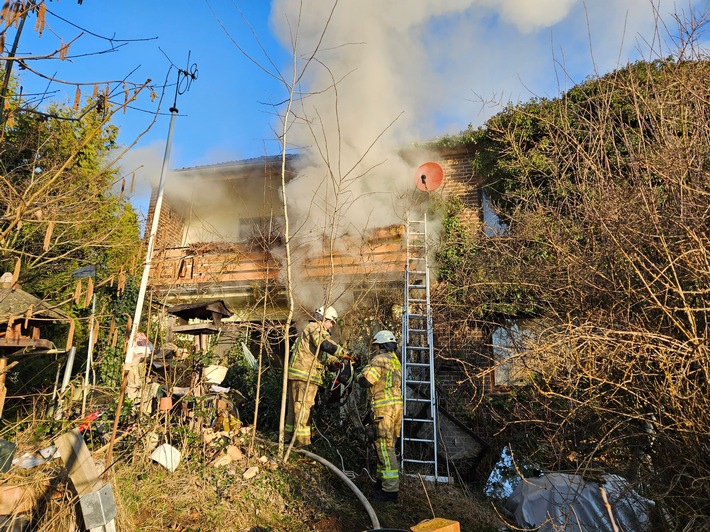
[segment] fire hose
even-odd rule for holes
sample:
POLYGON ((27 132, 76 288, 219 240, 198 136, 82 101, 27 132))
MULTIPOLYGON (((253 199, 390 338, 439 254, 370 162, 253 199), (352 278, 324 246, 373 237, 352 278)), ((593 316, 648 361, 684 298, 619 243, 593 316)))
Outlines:
POLYGON ((333 464, 320 456, 308 451, 301 449, 297 449, 296 452, 300 453, 324 465, 334 472, 338 477, 342 479, 358 498, 365 508, 371 521, 374 530, 380 530, 380 524, 374 510, 369 502, 364 495, 352 481, 339 469, 333 464))

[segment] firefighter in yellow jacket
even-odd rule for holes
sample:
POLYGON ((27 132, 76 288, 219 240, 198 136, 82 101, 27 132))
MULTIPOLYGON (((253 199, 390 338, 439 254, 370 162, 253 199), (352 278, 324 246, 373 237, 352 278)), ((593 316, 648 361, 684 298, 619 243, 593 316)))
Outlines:
POLYGON ((311 444, 311 429, 309 423, 310 411, 314 404, 317 391, 323 380, 323 374, 325 366, 333 365, 347 356, 346 349, 331 341, 330 330, 339 316, 333 306, 316 308, 314 319, 309 322, 299 336, 294 345, 288 371, 288 407, 285 428, 286 436, 288 440, 295 436, 294 444, 303 446, 311 444))
POLYGON ((397 439, 400 435, 403 411, 402 390, 401 386, 402 378, 401 364, 395 352, 397 347, 396 339, 391 331, 383 330, 374 335, 373 342, 379 352, 360 373, 357 381, 363 388, 368 388, 377 432, 375 442, 377 452, 378 472, 378 483, 382 487, 374 494, 373 499, 388 502, 398 501, 399 481, 399 465, 395 448, 397 439))

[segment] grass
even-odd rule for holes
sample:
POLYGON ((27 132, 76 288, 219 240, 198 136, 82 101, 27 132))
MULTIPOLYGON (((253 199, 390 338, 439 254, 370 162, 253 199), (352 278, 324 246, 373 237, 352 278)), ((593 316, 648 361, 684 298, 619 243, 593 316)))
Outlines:
MULTIPOLYGON (((286 465, 277 459, 277 445, 261 434, 256 438, 252 457, 246 456, 251 438, 251 427, 245 427, 226 438, 216 439, 209 443, 185 427, 176 430, 159 423, 134 428, 129 436, 116 441, 113 453, 115 461, 104 478, 112 484, 117 511, 116 524, 117 531, 241 531, 256 532, 289 531, 355 532, 371 529, 371 523, 366 510, 346 484, 326 467, 294 452, 286 465), (181 462, 173 474, 149 458, 152 448, 166 440, 166 433, 172 434, 171 444, 182 452, 181 462), (230 444, 240 448, 245 458, 219 466, 211 465, 214 459, 224 453, 225 446, 230 444), (242 474, 253 465, 260 470, 254 478, 246 480, 242 474)), ((499 530, 501 523, 486 500, 461 486, 424 484, 417 478, 405 477, 401 481, 400 501, 396 504, 372 503, 382 527, 406 530, 425 519, 435 516, 459 521, 463 532, 491 532, 499 530)), ((73 487, 59 458, 30 469, 13 468, 0 478, 0 484, 31 486, 36 501, 31 530, 64 532, 81 529, 73 487)), ((342 455, 331 442, 319 438, 311 450, 338 466, 346 467, 352 480, 367 497, 374 484, 364 470, 364 461, 358 458, 358 445, 339 444, 342 455)), ((50 434, 42 427, 47 421, 35 420, 5 427, 0 436, 17 444, 16 457, 50 446, 54 437, 71 426, 55 426, 50 434)), ((84 438, 99 463, 106 455, 102 442, 93 431, 84 438)))

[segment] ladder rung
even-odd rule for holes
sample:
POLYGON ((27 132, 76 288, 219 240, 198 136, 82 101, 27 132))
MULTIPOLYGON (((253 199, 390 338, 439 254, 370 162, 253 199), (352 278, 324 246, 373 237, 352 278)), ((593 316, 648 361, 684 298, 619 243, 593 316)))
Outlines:
POLYGON ((420 351, 429 350, 429 347, 427 346, 407 346, 406 349, 409 350, 420 351))
POLYGON ((428 475, 422 475, 418 474, 416 475, 409 473, 403 473, 403 474, 414 477, 415 476, 419 477, 419 478, 428 482, 443 483, 449 483, 453 482, 452 478, 439 475, 440 476, 428 475))
POLYGON ((404 418, 403 417, 404 421, 413 422, 432 423, 433 423, 433 419, 421 418, 404 418))
POLYGON ((404 441, 407 442, 427 443, 434 443, 434 439, 429 439, 409 438, 404 438, 404 441))
POLYGON ((405 380, 406 384, 413 384, 426 385, 430 385, 432 384, 431 381, 427 381, 411 380, 405 380))
POLYGON ((415 463, 424 464, 435 464, 435 461, 431 460, 420 460, 416 459, 402 458, 402 461, 405 462, 415 463))
POLYGON ((421 398, 405 398, 404 401, 407 402, 429 403, 431 403, 433 399, 429 398, 427 399, 421 398))

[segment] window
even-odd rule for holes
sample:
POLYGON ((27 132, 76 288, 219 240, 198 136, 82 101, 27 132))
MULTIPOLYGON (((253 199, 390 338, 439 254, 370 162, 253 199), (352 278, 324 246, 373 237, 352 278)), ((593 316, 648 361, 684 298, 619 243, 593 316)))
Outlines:
POLYGON ((488 193, 483 189, 482 196, 482 209, 485 234, 490 237, 501 236, 505 234, 507 230, 507 228, 494 211, 488 193))
POLYGON ((522 322, 510 321, 494 329, 492 336, 492 344, 494 371, 494 386, 503 386, 520 385, 529 381, 529 370, 524 366, 523 357, 527 342, 532 338, 532 331, 526 328, 522 322))

